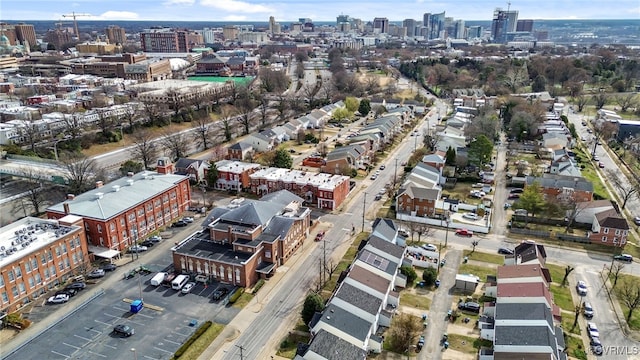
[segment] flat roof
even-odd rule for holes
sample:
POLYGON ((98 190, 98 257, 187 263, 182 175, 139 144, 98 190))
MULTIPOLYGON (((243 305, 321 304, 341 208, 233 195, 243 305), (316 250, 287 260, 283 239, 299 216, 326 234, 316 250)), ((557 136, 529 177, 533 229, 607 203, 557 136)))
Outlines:
POLYGON ((60 225, 58 220, 48 220, 32 217, 27 217, 0 228, 0 267, 5 266, 47 245, 56 241, 69 233, 81 229, 77 226, 68 226, 60 225))
POLYGON ((46 209, 52 212, 65 213, 64 204, 69 204, 69 213, 83 217, 105 220, 109 219, 131 208, 175 187, 178 182, 188 178, 182 175, 170 174, 158 174, 157 172, 143 171, 130 177, 126 176, 100 187, 78 195, 72 200, 66 200, 46 209))
POLYGON ((237 173, 241 173, 247 170, 255 168, 260 168, 262 165, 255 163, 249 163, 240 161, 226 160, 222 160, 215 163, 218 171, 224 172, 237 173))
POLYGON ((357 265, 353 265, 347 276, 355 281, 373 289, 385 295, 389 290, 390 280, 386 279, 367 270, 357 265))
POLYGON ((250 179, 258 179, 263 178, 272 181, 281 181, 285 183, 295 183, 302 186, 303 185, 310 184, 324 190, 333 190, 340 184, 351 179, 347 176, 337 175, 326 173, 318 173, 307 171, 292 170, 288 169, 270 167, 270 168, 261 169, 250 175, 250 179))
POLYGON ((179 244, 175 246, 172 250, 179 254, 202 258, 213 261, 241 265, 251 258, 255 253, 251 254, 242 252, 234 251, 230 245, 223 245, 210 241, 210 235, 208 231, 196 233, 179 244))

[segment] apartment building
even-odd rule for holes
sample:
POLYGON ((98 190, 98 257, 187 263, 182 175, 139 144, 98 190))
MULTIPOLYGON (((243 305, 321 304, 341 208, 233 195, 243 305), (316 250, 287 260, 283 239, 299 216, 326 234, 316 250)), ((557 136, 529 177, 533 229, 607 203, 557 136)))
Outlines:
POLYGON ((279 168, 264 168, 250 175, 251 180, 250 191, 259 196, 285 189, 299 196, 304 199, 305 203, 312 204, 321 209, 335 210, 345 201, 350 189, 350 178, 346 176, 323 173, 313 173, 302 171, 279 168))
POLYGON ((105 187, 102 182, 98 182, 95 189, 76 196, 69 194, 67 200, 45 209, 49 219, 58 219, 70 214, 81 217, 83 221, 88 243, 92 246, 92 252, 109 254, 111 258, 115 253, 124 251, 138 240, 158 229, 168 226, 186 211, 191 202, 191 194, 188 176, 173 175, 173 166, 167 157, 158 160, 157 172, 145 171, 136 174, 130 173, 126 176, 111 182, 109 187, 105 187))
POLYGON ((67 215, 55 220, 46 220, 38 218, 27 217, 0 228, 0 310, 6 312, 13 312, 42 295, 86 267, 89 261, 88 248, 82 218, 74 215, 67 215))

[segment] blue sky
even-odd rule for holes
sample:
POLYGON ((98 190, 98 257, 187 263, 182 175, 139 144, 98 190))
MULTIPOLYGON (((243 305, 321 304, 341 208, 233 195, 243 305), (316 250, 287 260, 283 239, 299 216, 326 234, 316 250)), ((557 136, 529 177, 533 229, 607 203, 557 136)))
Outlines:
MULTIPOLYGON (((494 9, 498 7, 507 8, 507 1, 459 0, 440 1, 428 0, 280 0, 273 1, 256 0, 1 0, 0 17, 5 20, 60 20, 62 15, 73 12, 90 14, 94 17, 81 19, 108 20, 248 21, 267 21, 270 16, 275 16, 276 21, 286 22, 303 18, 310 18, 315 21, 335 21, 337 15, 344 14, 367 21, 371 20, 375 17, 386 17, 393 21, 403 20, 407 18, 420 19, 425 12, 437 13, 445 11, 447 16, 467 20, 490 20, 494 9)), ((520 19, 640 19, 640 0, 512 0, 511 9, 518 10, 520 19)))

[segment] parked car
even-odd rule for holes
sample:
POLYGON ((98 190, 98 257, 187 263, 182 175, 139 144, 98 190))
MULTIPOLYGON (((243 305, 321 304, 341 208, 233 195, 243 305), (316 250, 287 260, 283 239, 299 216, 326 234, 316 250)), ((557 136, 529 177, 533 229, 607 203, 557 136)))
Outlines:
POLYGON ((70 289, 83 290, 86 286, 87 285, 83 282, 73 282, 65 287, 65 289, 70 289))
POLYGON ((106 264, 102 266, 101 265, 101 269, 105 271, 115 271, 117 268, 118 267, 114 264, 106 264))
POLYGON ((502 247, 498 249, 498 253, 500 254, 507 255, 513 255, 514 253, 515 252, 511 249, 503 247, 502 247))
POLYGON ((477 214, 473 213, 465 213, 464 215, 463 213, 463 218, 471 220, 475 220, 474 221, 479 219, 479 216, 477 214))
POLYGON ((619 255, 614 255, 613 259, 619 261, 623 262, 627 262, 629 263, 633 261, 633 259, 632 255, 626 254, 621 254, 619 255))
POLYGON ((376 194, 374 198, 374 201, 377 201, 382 199, 382 195, 378 194, 376 194))
POLYGON ((89 278, 100 278, 105 276, 105 270, 101 269, 97 269, 92 271, 86 276, 89 278))
POLYGON ((584 317, 588 319, 592 319, 594 315, 594 311, 592 306, 589 302, 585 302, 583 305, 583 313, 584 317))
POLYGON ((593 155, 592 159, 594 160, 592 161, 599 161, 599 157, 597 155, 593 155))
POLYGON ((119 324, 114 327, 113 332, 116 334, 128 337, 134 334, 135 333, 134 329, 130 326, 129 325, 119 324))
POLYGON ((142 246, 150 247, 153 247, 155 243, 150 240, 146 240, 142 242, 139 244, 142 246))
POLYGON ((509 193, 508 199, 513 199, 511 200, 518 199, 520 198, 520 194, 515 193, 511 193, 510 195, 509 193))
POLYGON ((70 298, 77 294, 77 290, 73 289, 65 289, 57 291, 54 295, 56 296, 59 295, 66 295, 70 297, 70 298))
POLYGON ((228 292, 228 289, 226 288, 218 288, 213 294, 213 300, 219 300, 223 298, 228 292))
POLYGON ((421 335, 419 338, 417 345, 417 349, 420 350, 421 350, 425 343, 425 339, 424 335, 421 335))
POLYGON ((158 242, 159 242, 163 239, 158 235, 153 235, 155 236, 151 236, 148 240, 149 240, 155 243, 158 242))
POLYGON ((370 178, 372 180, 376 180, 377 178, 377 174, 373 174, 370 178))
POLYGON ((640 216, 635 216, 633 220, 636 225, 640 226, 640 216))
POLYGON ((379 168, 379 170, 385 170, 386 166, 385 165, 381 165, 379 168))
POLYGON ((188 223, 181 220, 180 220, 176 222, 171 225, 173 227, 185 227, 189 224, 188 223))
POLYGON ((463 229, 459 229, 455 231, 455 234, 459 236, 471 237, 473 236, 473 232, 469 230, 463 229))
POLYGON ((605 164, 603 162, 599 162, 598 164, 599 168, 605 168, 605 164))
POLYGON ((196 283, 194 282, 187 282, 189 283, 185 284, 181 290, 181 291, 183 294, 187 294, 195 287, 196 283))
POLYGON ((585 282, 583 281, 578 281, 577 285, 576 286, 576 290, 579 296, 586 296, 587 294, 587 287, 585 282))
POLYGON ((184 217, 180 220, 187 223, 192 223, 194 222, 194 218, 192 217, 184 217))
POLYGON ((315 241, 320 241, 324 238, 325 232, 323 231, 319 231, 321 232, 318 232, 315 238, 315 241))
POLYGON ((47 303, 56 304, 67 303, 65 302, 69 301, 69 295, 65 294, 59 294, 48 298, 47 303))
POLYGON ((520 188, 514 188, 516 189, 512 189, 511 188, 510 193, 515 194, 520 194, 524 192, 524 190, 520 188))
POLYGON ((588 123, 584 120, 581 122, 582 126, 586 126, 587 124, 588 123))
POLYGON ((420 246, 427 251, 431 251, 434 252, 438 251, 437 247, 435 245, 431 244, 424 244, 420 246))
POLYGON ((594 338, 595 337, 599 338, 599 332, 597 327, 595 323, 591 322, 588 322, 587 325, 587 330, 590 338, 594 338))
POLYGON ((129 250, 130 253, 136 253, 146 251, 149 249, 145 246, 139 245, 134 245, 130 247, 129 250))
POLYGON ((467 311, 475 313, 479 313, 480 311, 480 304, 475 302, 464 302, 458 304, 458 309, 460 310, 467 311))

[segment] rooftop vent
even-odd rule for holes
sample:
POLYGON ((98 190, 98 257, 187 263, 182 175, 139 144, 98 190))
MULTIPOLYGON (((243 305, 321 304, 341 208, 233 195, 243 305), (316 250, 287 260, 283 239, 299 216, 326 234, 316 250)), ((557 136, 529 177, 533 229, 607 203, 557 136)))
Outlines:
POLYGON ((99 192, 95 194, 95 198, 98 199, 102 199, 104 195, 104 193, 100 192, 99 192))
POLYGON ((114 191, 114 192, 118 192, 120 190, 120 186, 119 185, 116 185, 112 186, 112 187, 114 191))
POLYGON ((131 186, 133 185, 134 181, 133 179, 128 179, 127 182, 128 185, 131 186))

